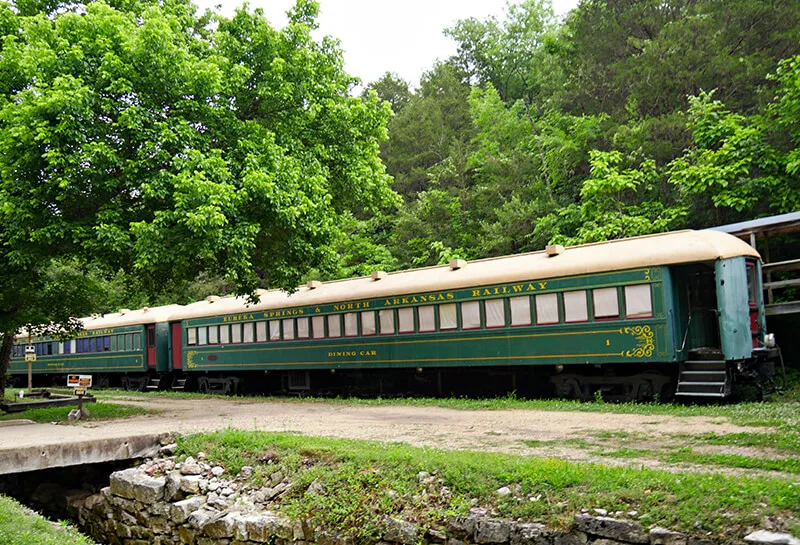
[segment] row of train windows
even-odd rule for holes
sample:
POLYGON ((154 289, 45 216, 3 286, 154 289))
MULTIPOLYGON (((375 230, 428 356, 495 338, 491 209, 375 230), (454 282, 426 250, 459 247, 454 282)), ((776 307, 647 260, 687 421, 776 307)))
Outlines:
MULTIPOLYGON (((112 352, 120 351, 141 350, 141 336, 136 333, 123 334, 82 338, 62 342, 54 341, 32 343, 35 348, 36 354, 40 356, 79 353, 112 352)), ((25 344, 14 345, 13 357, 23 357, 25 353, 25 344)))
POLYGON ((376 312, 372 310, 322 316, 304 317, 216 326, 191 327, 187 329, 187 345, 244 343, 302 339, 316 339, 380 335, 505 327, 587 322, 590 314, 589 298, 594 321, 618 320, 622 309, 626 319, 652 318, 652 304, 650 284, 626 286, 619 291, 617 287, 543 294, 532 296, 521 296, 498 299, 380 310, 376 312))

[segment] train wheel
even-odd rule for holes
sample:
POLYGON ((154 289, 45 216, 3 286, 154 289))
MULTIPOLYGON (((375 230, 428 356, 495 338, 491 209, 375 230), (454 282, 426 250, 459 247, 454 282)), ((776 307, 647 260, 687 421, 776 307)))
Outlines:
POLYGON ((199 392, 204 394, 208 394, 210 390, 208 380, 206 377, 201 377, 199 378, 198 379, 198 390, 199 392))

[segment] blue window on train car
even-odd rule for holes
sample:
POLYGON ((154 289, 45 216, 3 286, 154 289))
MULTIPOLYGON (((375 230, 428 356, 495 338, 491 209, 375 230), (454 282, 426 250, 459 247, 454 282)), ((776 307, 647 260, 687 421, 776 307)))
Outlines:
POLYGON ((89 339, 89 346, 88 351, 90 352, 94 352, 98 351, 97 348, 97 340, 96 338, 93 338, 89 339))
POLYGON ((111 340, 109 336, 105 336, 102 338, 103 342, 103 351, 110 351, 111 349, 111 340))
POLYGON ((63 342, 63 354, 70 354, 71 352, 71 341, 68 340, 63 342))
POLYGON ((46 344, 46 355, 53 355, 54 353, 54 344, 53 342, 49 342, 47 343, 46 344))

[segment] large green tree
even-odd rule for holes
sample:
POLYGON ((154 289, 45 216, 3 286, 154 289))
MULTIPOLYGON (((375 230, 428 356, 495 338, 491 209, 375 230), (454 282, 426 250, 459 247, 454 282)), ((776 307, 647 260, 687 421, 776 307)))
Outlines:
POLYGON ((90 311, 92 287, 81 272, 90 264, 133 273, 144 288, 155 292, 205 272, 225 279, 241 294, 251 294, 258 285, 293 289, 311 268, 325 270, 335 265, 331 244, 339 235, 339 217, 350 209, 370 210, 394 199, 378 153, 391 110, 372 93, 363 98, 350 95, 356 81, 345 73, 339 44, 331 38, 312 39, 318 7, 312 0, 298 0, 284 29, 273 30, 259 10, 240 9, 229 19, 209 12, 199 17, 189 0, 115 0, 108 3, 0 2, 0 293, 0 381, 4 378, 13 335, 21 327, 53 321, 54 328, 69 324, 69 317, 90 311))

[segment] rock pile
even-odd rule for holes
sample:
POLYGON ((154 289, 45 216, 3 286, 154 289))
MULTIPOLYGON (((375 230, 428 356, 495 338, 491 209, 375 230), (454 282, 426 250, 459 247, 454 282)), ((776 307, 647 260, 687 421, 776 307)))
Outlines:
MULTIPOLYGON (((312 527, 308 521, 292 520, 281 514, 270 510, 275 501, 292 489, 292 484, 279 470, 269 475, 264 486, 253 488, 248 484, 253 469, 245 467, 239 475, 233 477, 221 466, 208 463, 203 453, 179 463, 170 457, 149 461, 141 466, 116 472, 111 475, 110 486, 93 495, 75 495, 68 498, 70 513, 84 531, 99 541, 113 545, 250 545, 269 543, 276 545, 355 545, 329 529, 312 527)), ((436 529, 424 529, 398 518, 385 519, 383 533, 372 538, 377 545, 711 545, 710 541, 659 528, 646 529, 636 522, 583 512, 575 517, 573 526, 569 532, 550 529, 541 524, 492 519, 485 509, 473 508, 468 516, 436 529)), ((800 545, 800 541, 787 534, 757 532, 744 539, 755 545, 800 545)), ((306 492, 320 493, 319 483, 312 483, 306 492)), ((434 477, 420 472, 420 482, 434 481, 434 477)))

